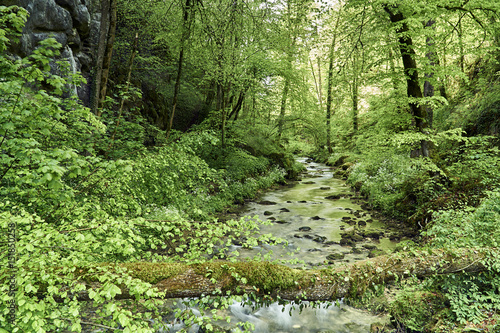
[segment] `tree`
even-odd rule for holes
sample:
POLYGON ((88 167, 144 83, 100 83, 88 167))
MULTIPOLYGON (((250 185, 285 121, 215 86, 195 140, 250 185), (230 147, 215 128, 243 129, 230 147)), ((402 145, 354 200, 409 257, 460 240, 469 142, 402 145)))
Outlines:
MULTIPOLYGON (((423 96, 420 86, 416 61, 416 53, 413 46, 413 42, 412 37, 408 36, 409 28, 404 15, 398 6, 390 5, 385 5, 384 9, 389 15, 390 21, 394 24, 399 24, 395 31, 398 35, 399 47, 403 63, 407 86, 407 95, 410 101, 409 106, 414 119, 416 130, 427 135, 429 126, 427 110, 419 101, 423 96)), ((426 140, 420 140, 420 147, 412 152, 412 156, 416 157, 420 156, 429 157, 429 142, 426 140)))

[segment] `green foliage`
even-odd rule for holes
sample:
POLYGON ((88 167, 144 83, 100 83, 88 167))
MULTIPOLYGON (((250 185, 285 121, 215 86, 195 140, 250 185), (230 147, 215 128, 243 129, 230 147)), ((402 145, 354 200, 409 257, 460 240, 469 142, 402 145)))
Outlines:
POLYGON ((387 155, 372 156, 373 160, 365 159, 365 161, 355 164, 352 168, 348 180, 348 182, 354 185, 359 182, 361 192, 366 195, 375 208, 382 210, 385 213, 393 216, 400 217, 408 213, 400 206, 406 195, 405 190, 406 184, 417 178, 421 173, 418 167, 418 160, 416 163, 407 156, 399 154, 387 155))
POLYGON ((477 324, 486 319, 491 313, 500 311, 500 292, 498 288, 500 281, 500 275, 496 272, 488 272, 479 274, 471 274, 453 275, 444 280, 441 286, 445 295, 450 303, 450 308, 456 321, 460 323, 469 323, 477 324))
POLYGON ((428 242, 433 246, 438 247, 498 247, 500 243, 500 193, 496 191, 488 194, 488 197, 483 200, 479 206, 475 209, 471 207, 465 208, 460 207, 460 210, 446 210, 435 213, 433 221, 424 234, 428 238, 428 242))
POLYGON ((446 299, 441 293, 419 287, 406 287, 403 291, 398 294, 396 300, 391 303, 389 310, 392 316, 395 320, 406 328, 419 332, 430 332, 434 324, 432 318, 446 307, 446 299))
MULTIPOLYGON (((236 237, 254 245, 261 241, 278 241, 267 236, 259 238, 255 235, 259 221, 253 218, 219 223, 210 215, 237 201, 255 195, 258 190, 283 180, 283 171, 275 167, 264 157, 255 157, 238 148, 227 149, 224 159, 226 170, 216 170, 199 156, 210 156, 210 145, 205 146, 206 141, 214 138, 211 133, 197 134, 169 145, 148 150, 143 145, 149 127, 128 107, 119 123, 113 105, 108 104, 100 120, 73 99, 60 97, 69 89, 69 83, 77 83, 80 79, 77 74, 64 78, 50 73, 50 63, 60 46, 52 39, 45 39, 30 57, 17 60, 0 54, 0 191, 2 198, 0 205, 0 229, 3 235, 13 235, 8 242, 0 242, 0 253, 11 253, 0 258, 0 267, 11 267, 0 271, 0 328, 15 332, 82 331, 82 318, 95 311, 91 318, 93 323, 126 332, 153 332, 161 321, 154 325, 148 320, 156 317, 157 302, 153 299, 159 296, 149 283, 139 281, 125 270, 110 267, 109 263, 147 261, 173 261, 196 262, 226 257, 225 249, 236 237), (126 287, 135 299, 127 303, 111 300, 126 287), (85 291, 92 300, 91 304, 78 301, 73 295, 85 291), (16 322, 9 317, 12 301, 16 304, 16 322), (95 281, 98 285, 87 285, 84 281, 95 281)), ((18 34, 27 15, 23 9, 1 7, 0 32, 0 50, 6 50, 9 36, 18 34)), ((121 96, 131 103, 134 96, 121 96)))

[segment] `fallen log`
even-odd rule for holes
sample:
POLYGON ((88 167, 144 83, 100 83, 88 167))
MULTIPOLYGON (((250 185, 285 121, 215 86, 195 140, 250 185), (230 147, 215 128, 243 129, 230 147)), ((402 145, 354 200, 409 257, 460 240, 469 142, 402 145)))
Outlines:
MULTIPOLYGON (((361 295, 369 288, 376 285, 382 285, 394 280, 415 276, 420 278, 438 274, 468 273, 485 271, 489 268, 484 264, 488 259, 500 254, 497 249, 457 249, 453 250, 438 250, 391 254, 357 262, 315 270, 301 270, 267 262, 213 262, 193 264, 167 263, 130 263, 109 265, 109 269, 125 268, 130 276, 151 284, 153 288, 164 293, 164 298, 199 297, 209 295, 235 295, 252 294, 270 299, 277 299, 301 301, 333 301, 343 297, 355 297, 361 295)), ((116 294, 115 299, 133 298, 125 287, 121 287, 121 293, 116 294)), ((87 291, 78 294, 79 300, 90 300, 87 291)), ((97 287, 96 282, 89 282, 89 286, 97 287)))

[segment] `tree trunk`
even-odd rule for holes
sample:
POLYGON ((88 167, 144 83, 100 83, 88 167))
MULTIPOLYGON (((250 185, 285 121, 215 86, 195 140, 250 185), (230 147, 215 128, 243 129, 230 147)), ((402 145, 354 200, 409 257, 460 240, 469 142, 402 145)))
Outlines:
MULTIPOLYGON (((397 32, 399 36, 399 46, 402 58, 407 84, 407 95, 411 100, 420 99, 423 97, 422 91, 419 84, 417 64, 415 59, 416 55, 413 46, 412 38, 408 36, 409 29, 404 16, 398 9, 397 5, 393 6, 385 5, 384 8, 389 15, 391 22, 398 25, 397 32)), ((424 107, 415 101, 410 101, 409 106, 412 113, 417 131, 423 133, 427 133, 428 128, 427 113, 424 107)), ((412 151, 411 156, 414 157, 422 156, 427 157, 429 156, 429 142, 425 140, 421 140, 419 149, 412 151)))
MULTIPOLYGON (((426 79, 424 83, 424 97, 430 97, 434 96, 434 88, 433 84, 429 80, 433 79, 434 73, 434 68, 437 64, 438 59, 435 51, 434 50, 434 41, 431 37, 427 37, 426 42, 428 49, 426 56, 429 62, 430 69, 425 75, 426 79)), ((425 107, 428 119, 427 118, 429 128, 432 128, 433 116, 433 108, 427 103, 425 107)), ((434 26, 435 21, 431 19, 424 26, 434 29, 433 24, 434 26)))
POLYGON ((288 96, 289 89, 290 83, 290 79, 287 75, 287 77, 285 77, 285 81, 282 96, 281 102, 280 111, 278 122, 278 136, 280 139, 283 131, 285 114, 286 110, 286 103, 288 96))
POLYGON ((326 113, 326 141, 327 149, 330 154, 332 153, 331 136, 331 117, 332 113, 334 113, 331 109, 333 97, 333 91, 334 61, 334 57, 337 35, 337 31, 341 12, 339 11, 336 22, 334 30, 334 35, 330 46, 328 75, 327 90, 326 113))
POLYGON ((117 17, 117 0, 110 0, 110 11, 109 15, 110 19, 109 23, 109 27, 107 35, 107 41, 105 49, 105 53, 103 61, 100 88, 99 99, 98 103, 97 116, 100 117, 102 113, 102 108, 106 97, 107 91, 107 85, 111 64, 114 42, 116 33, 117 17))
POLYGON ((107 42, 107 38, 109 29, 110 17, 110 0, 102 0, 101 5, 101 13, 100 28, 98 45, 96 58, 95 69, 93 75, 93 79, 90 100, 90 108, 93 113, 97 115, 98 110, 99 96, 101 90, 101 86, 103 65, 107 42))
POLYGON ((172 107, 166 131, 166 136, 167 140, 168 140, 172 127, 178 100, 178 96, 180 91, 180 86, 182 74, 184 58, 185 45, 186 41, 189 37, 190 31, 190 26, 189 26, 191 6, 192 6, 191 0, 186 0, 185 6, 183 10, 183 22, 181 35, 179 56, 178 60, 177 73, 172 104, 172 107))
MULTIPOLYGON (((321 270, 301 270, 267 262, 216 262, 195 264, 167 263, 128 263, 116 265, 128 270, 130 276, 152 284, 159 292, 165 292, 165 298, 200 297, 204 295, 234 295, 251 294, 293 301, 332 301, 345 297, 357 297, 376 285, 383 285, 389 282, 413 276, 420 278, 434 275, 479 272, 489 270, 482 263, 487 259, 500 254, 497 249, 465 249, 443 250, 437 250, 403 254, 399 253, 365 260, 346 265, 342 264, 321 270), (234 276, 240 276, 239 281, 234 276)), ((114 299, 126 299, 134 297, 122 286, 120 294, 116 295, 114 299)), ((88 291, 78 293, 79 300, 89 300, 88 291)), ((97 286, 93 275, 86 284, 89 288, 97 286)), ((110 264, 106 271, 113 271, 114 264, 110 264)), ((80 268, 79 272, 85 272, 86 268, 80 268)))
POLYGON ((228 117, 228 119, 232 119, 230 118, 234 116, 234 121, 237 121, 240 110, 241 111, 243 104, 244 98, 245 100, 246 91, 241 91, 240 93, 237 101, 228 117))

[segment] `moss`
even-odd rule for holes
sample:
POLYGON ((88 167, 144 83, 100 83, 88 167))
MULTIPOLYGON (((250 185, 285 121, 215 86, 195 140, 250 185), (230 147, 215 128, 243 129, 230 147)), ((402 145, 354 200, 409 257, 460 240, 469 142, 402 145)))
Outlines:
POLYGON ((247 284, 259 288, 261 292, 271 292, 280 289, 292 288, 295 286, 305 287, 310 285, 311 281, 311 274, 305 271, 293 270, 287 267, 275 264, 264 262, 257 264, 253 262, 223 263, 213 263, 197 264, 192 266, 198 274, 203 275, 209 274, 209 277, 219 280, 233 279, 233 285, 238 284, 244 278, 247 284))
POLYGON ((138 263, 128 263, 120 264, 121 267, 128 269, 132 277, 137 278, 145 282, 153 284, 165 279, 168 279, 182 273, 186 269, 186 265, 177 263, 151 263, 142 262, 138 263))
POLYGON ((390 305, 390 312, 391 314, 397 322, 412 330, 423 331, 429 330, 436 323, 435 316, 446 308, 445 302, 446 302, 445 298, 441 293, 433 291, 420 291, 405 291, 398 295, 396 300, 390 305))

